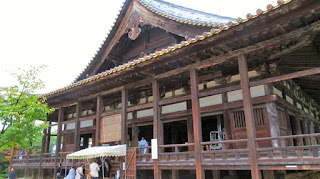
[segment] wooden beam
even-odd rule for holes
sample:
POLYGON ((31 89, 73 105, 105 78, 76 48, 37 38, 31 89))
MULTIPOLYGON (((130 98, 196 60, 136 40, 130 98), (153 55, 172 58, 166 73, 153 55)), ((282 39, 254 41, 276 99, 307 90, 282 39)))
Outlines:
POLYGON ((190 80, 191 92, 192 110, 193 124, 194 136, 195 152, 196 172, 196 178, 199 179, 203 179, 205 178, 204 174, 204 170, 202 170, 201 160, 201 156, 202 148, 200 143, 202 142, 202 133, 201 120, 200 111, 199 100, 198 93, 199 95, 198 86, 198 75, 197 71, 194 68, 190 70, 190 80))
POLYGON ((255 124, 253 116, 253 111, 251 101, 250 87, 249 84, 248 71, 247 62, 245 57, 242 53, 242 55, 239 55, 238 59, 240 78, 240 82, 242 91, 243 99, 243 105, 245 117, 246 127, 248 142, 249 156, 250 160, 251 172, 252 179, 259 179, 261 178, 261 174, 258 167, 258 158, 256 149, 257 147, 255 140, 256 136, 255 129, 255 124))
POLYGON ((79 119, 81 114, 80 115, 81 111, 80 106, 80 101, 78 101, 76 107, 76 112, 75 127, 74 145, 74 151, 76 151, 80 150, 80 123, 79 119))
POLYGON ((98 146, 99 146, 100 142, 100 123, 102 110, 103 104, 102 105, 103 101, 101 96, 98 96, 97 99, 96 115, 96 123, 95 138, 95 144, 93 145, 98 146))
MULTIPOLYGON (((42 161, 43 155, 44 152, 45 154, 45 144, 46 140, 45 142, 46 137, 45 139, 46 133, 46 129, 44 129, 43 132, 44 136, 43 134, 42 140, 42 144, 40 158, 39 164, 38 175, 38 179, 42 179, 43 177, 43 172, 42 167, 43 159, 42 161)), ((56 167, 54 167, 54 173, 56 173, 56 167)), ((55 174, 54 175, 55 177, 55 174)))
POLYGON ((128 129, 127 128, 127 114, 128 98, 128 92, 127 90, 123 88, 121 94, 121 105, 122 103, 121 112, 121 144, 126 144, 127 140, 126 141, 128 129))

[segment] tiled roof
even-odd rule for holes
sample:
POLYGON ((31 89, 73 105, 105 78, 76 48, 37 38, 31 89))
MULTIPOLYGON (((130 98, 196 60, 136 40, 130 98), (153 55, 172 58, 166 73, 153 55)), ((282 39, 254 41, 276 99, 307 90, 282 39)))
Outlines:
POLYGON ((161 16, 174 21, 185 24, 200 26, 214 27, 218 27, 222 24, 227 25, 230 21, 235 23, 236 19, 207 13, 191 9, 173 4, 159 0, 155 1, 156 0, 137 0, 148 9, 153 12, 161 16))
POLYGON ((238 18, 236 23, 229 22, 226 27, 223 25, 220 26, 218 30, 216 28, 212 28, 209 32, 204 32, 200 35, 196 35, 194 38, 190 38, 186 41, 182 41, 178 44, 173 45, 161 50, 162 51, 157 51, 141 58, 135 59, 126 63, 105 71, 96 75, 87 78, 76 82, 63 88, 44 94, 43 96, 48 97, 48 96, 56 94, 87 83, 98 80, 106 76, 118 73, 119 71, 130 68, 134 68, 133 67, 150 60, 156 60, 157 58, 158 57, 187 46, 193 43, 204 40, 205 39, 218 34, 223 33, 223 31, 226 31, 235 26, 237 26, 259 16, 267 13, 273 10, 278 8, 283 5, 291 2, 291 0, 284 1, 282 0, 278 0, 278 4, 277 6, 273 6, 269 4, 266 11, 261 11, 263 10, 259 9, 256 11, 256 15, 248 14, 246 15, 247 19, 244 19, 238 18))

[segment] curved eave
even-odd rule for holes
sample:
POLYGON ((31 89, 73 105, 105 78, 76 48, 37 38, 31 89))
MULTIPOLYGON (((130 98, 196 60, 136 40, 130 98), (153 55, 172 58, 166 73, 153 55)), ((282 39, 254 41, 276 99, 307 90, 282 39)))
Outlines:
POLYGON ((268 5, 266 11, 262 11, 261 9, 257 9, 257 15, 247 14, 247 19, 238 18, 236 23, 229 22, 227 27, 221 25, 218 30, 216 28, 212 28, 209 32, 204 32, 200 35, 196 35, 194 38, 190 38, 187 40, 166 48, 144 56, 144 57, 132 60, 126 63, 105 71, 101 73, 94 75, 82 80, 76 82, 63 88, 41 95, 48 98, 53 95, 57 95, 59 93, 65 92, 71 89, 76 88, 93 81, 102 80, 104 77, 117 74, 121 71, 126 69, 133 68, 147 61, 153 60, 157 60, 161 56, 168 54, 171 52, 181 49, 190 45, 206 39, 211 38, 232 28, 236 27, 260 16, 268 13, 273 10, 277 9, 283 5, 287 4, 291 2, 291 0, 285 1, 279 0, 277 6, 268 5))

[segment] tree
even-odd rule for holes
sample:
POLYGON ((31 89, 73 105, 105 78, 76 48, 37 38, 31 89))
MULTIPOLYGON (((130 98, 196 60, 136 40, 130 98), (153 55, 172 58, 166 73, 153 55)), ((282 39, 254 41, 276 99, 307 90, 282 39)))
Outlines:
POLYGON ((13 150, 17 147, 21 147, 25 149, 30 149, 35 139, 39 138, 42 134, 44 129, 48 127, 46 120, 48 115, 55 109, 49 109, 46 103, 46 99, 42 96, 35 94, 35 91, 44 87, 43 82, 39 79, 37 77, 44 68, 44 66, 39 67, 32 67, 28 70, 20 70, 20 73, 13 74, 17 79, 18 85, 6 87, 0 87, 0 120, 1 124, 0 143, 0 150, 11 150, 11 158, 13 155, 13 150))

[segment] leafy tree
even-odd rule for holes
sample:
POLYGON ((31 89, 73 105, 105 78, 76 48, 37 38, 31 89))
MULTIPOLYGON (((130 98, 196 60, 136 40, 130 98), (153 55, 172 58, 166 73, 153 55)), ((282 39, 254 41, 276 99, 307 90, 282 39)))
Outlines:
POLYGON ((54 109, 49 109, 46 103, 46 99, 39 95, 35 94, 35 91, 44 87, 43 82, 37 78, 38 74, 43 70, 44 66, 38 67, 32 67, 28 70, 20 70, 20 73, 13 74, 17 79, 18 85, 6 87, 0 87, 0 120, 1 124, 0 143, 0 151, 7 150, 13 151, 16 147, 20 147, 24 149, 29 149, 32 147, 32 143, 37 139, 41 138, 43 130, 48 127, 46 120, 49 113, 53 112, 54 109))

